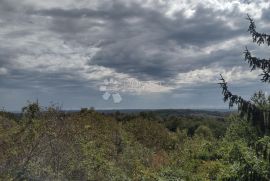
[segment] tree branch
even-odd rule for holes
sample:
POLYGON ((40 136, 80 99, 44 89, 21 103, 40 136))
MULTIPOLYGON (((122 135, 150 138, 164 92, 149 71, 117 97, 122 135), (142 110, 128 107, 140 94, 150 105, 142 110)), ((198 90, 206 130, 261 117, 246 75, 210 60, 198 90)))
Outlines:
POLYGON ((268 46, 270 46, 270 35, 264 33, 260 33, 256 31, 256 26, 254 21, 247 13, 247 20, 251 21, 250 22, 250 24, 248 30, 248 31, 251 35, 253 39, 253 42, 255 42, 259 45, 262 44, 267 43, 268 46))
POLYGON ((261 80, 263 82, 270 82, 270 59, 260 59, 251 55, 251 54, 247 48, 246 46, 246 50, 244 52, 245 58, 245 62, 246 60, 249 64, 250 69, 251 67, 251 71, 255 70, 257 68, 261 69, 262 71, 263 69, 263 73, 259 75, 262 76, 263 76, 261 80))

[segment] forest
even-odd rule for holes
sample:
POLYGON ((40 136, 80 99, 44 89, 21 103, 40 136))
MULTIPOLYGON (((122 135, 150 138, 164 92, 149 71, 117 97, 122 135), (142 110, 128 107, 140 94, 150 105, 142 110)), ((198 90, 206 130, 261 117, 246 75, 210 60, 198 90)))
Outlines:
MULTIPOLYGON (((182 111, 181 116, 170 110, 149 111, 134 113, 124 113, 118 112, 106 113, 98 112, 93 109, 84 108, 77 112, 62 111, 58 106, 42 107, 36 102, 31 102, 23 108, 21 114, 15 114, 2 111, 0 115, 0 180, 76 180, 80 181, 93 180, 118 180, 202 180, 269 180, 270 139, 268 136, 261 137, 257 129, 249 122, 235 113, 202 112, 182 111)), ((260 92, 252 97, 253 102, 260 102, 267 99, 265 106, 269 106, 269 99, 260 92)))
MULTIPOLYGON (((220 112, 192 110, 160 110, 132 112, 111 111, 106 113, 90 108, 83 108, 79 111, 68 112, 55 105, 44 107, 37 102, 29 102, 22 110, 20 114, 15 114, 4 110, 0 111, 0 180, 7 181, 11 180, 18 181, 63 181, 67 180, 76 181, 155 181, 209 181, 215 180, 234 181, 266 181, 270 180, 270 97, 262 91, 257 91, 247 100, 231 92, 227 83, 221 74, 220 84, 224 101, 229 103, 229 107, 237 106, 238 111, 220 112)), ((247 62, 252 70, 260 69, 263 71, 261 82, 270 83, 270 61, 252 56, 247 48, 244 53, 247 62)), ((249 31, 255 43, 270 45, 270 36, 256 31, 255 22, 248 16, 250 22, 249 31)))

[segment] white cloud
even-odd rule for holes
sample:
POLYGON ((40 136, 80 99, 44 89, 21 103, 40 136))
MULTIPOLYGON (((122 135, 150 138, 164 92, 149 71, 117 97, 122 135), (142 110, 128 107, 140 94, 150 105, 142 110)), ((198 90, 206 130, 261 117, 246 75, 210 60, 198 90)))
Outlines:
POLYGON ((9 71, 5 68, 1 67, 0 70, 0 76, 3 75, 7 74, 8 72, 9 71))
MULTIPOLYGON (((222 50, 224 51, 229 50, 236 45, 247 45, 250 41, 250 37, 244 36, 241 36, 234 38, 220 42, 215 43, 211 45, 205 47, 200 50, 206 54, 209 54, 213 52, 222 50)), ((240 51, 239 53, 241 53, 240 51)))
POLYGON ((210 83, 215 83, 219 82, 219 75, 222 74, 222 75, 226 80, 226 81, 234 83, 243 83, 258 79, 258 75, 260 74, 260 71, 251 71, 242 67, 238 66, 233 67, 225 69, 226 68, 218 67, 203 67, 199 69, 193 70, 186 73, 179 73, 175 81, 176 85, 178 84, 181 86, 187 86, 199 84, 210 83))
POLYGON ((200 5, 209 8, 216 10, 223 11, 232 12, 236 9, 234 8, 239 8, 240 12, 246 13, 248 12, 255 16, 259 16, 261 15, 261 11, 263 8, 267 8, 269 6, 269 2, 262 0, 252 1, 248 3, 246 1, 240 0, 205 0, 201 1, 193 0, 172 0, 170 1, 169 1, 172 8, 173 9, 175 9, 175 11, 183 9, 185 10, 192 9, 200 5))

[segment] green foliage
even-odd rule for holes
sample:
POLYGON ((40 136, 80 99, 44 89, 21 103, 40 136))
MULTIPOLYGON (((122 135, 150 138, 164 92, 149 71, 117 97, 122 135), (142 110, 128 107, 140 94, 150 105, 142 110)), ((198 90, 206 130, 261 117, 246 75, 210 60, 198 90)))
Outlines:
POLYGON ((169 120, 163 120, 157 115, 151 115, 151 120, 148 114, 133 115, 129 117, 123 113, 113 114, 105 114, 99 113, 92 109, 83 109, 79 112, 69 113, 62 112, 60 108, 56 106, 41 109, 39 105, 31 105, 26 106, 23 116, 17 120, 12 119, 9 114, 0 114, 0 180, 72 180, 76 181, 98 180, 102 181, 113 180, 150 180, 158 180, 162 181, 173 180, 257 180, 269 180, 269 174, 270 140, 268 136, 260 137, 253 126, 246 120, 235 115, 226 120, 195 116, 183 117, 174 117, 172 121, 177 123, 176 130, 169 130, 168 127, 173 123, 169 120), (227 130, 219 136, 214 132, 218 130, 227 130), (221 122, 218 129, 213 128, 221 122))
POLYGON ((204 126, 209 127, 214 137, 217 138, 224 136, 224 135, 226 131, 226 126, 227 128, 228 124, 224 119, 225 118, 219 118, 203 116, 183 116, 179 117, 172 117, 168 120, 167 120, 163 123, 168 129, 172 131, 176 131, 178 129, 182 130, 186 128, 189 136, 193 136, 194 135, 197 128, 201 126, 204 126))
POLYGON ((38 102, 38 101, 36 102, 28 102, 30 103, 26 106, 22 108, 22 113, 25 118, 32 120, 38 117, 41 111, 41 108, 38 102))
POLYGON ((230 117, 230 121, 231 123, 226 132, 225 137, 226 140, 231 142, 232 141, 243 140, 243 142, 250 144, 248 145, 254 144, 254 143, 258 138, 258 133, 256 129, 245 119, 240 118, 239 116, 233 115, 230 117))
POLYGON ((198 127, 195 131, 195 135, 199 137, 205 138, 205 139, 209 140, 213 139, 213 135, 211 129, 206 126, 202 125, 198 127))
POLYGON ((226 142, 228 143, 223 143, 224 145, 220 150, 220 151, 223 155, 222 159, 225 166, 223 171, 221 173, 220 177, 226 180, 269 180, 269 170, 270 168, 269 161, 262 159, 257 155, 255 150, 250 147, 245 143, 241 141, 237 141, 232 143, 226 142))
MULTIPOLYGON (((54 106, 42 109, 37 103, 31 103, 23 109, 23 115, 19 121, 15 121, 10 118, 9 114, 3 114, 0 118, 0 180, 165 180, 172 179, 177 180, 180 178, 187 179, 192 177, 196 173, 199 162, 200 156, 195 153, 203 147, 201 143, 204 139, 199 141, 198 138, 189 138, 185 129, 179 129, 175 132, 170 131, 159 121, 151 120, 141 117, 146 115, 140 115, 132 120, 122 121, 113 118, 120 115, 105 115, 98 113, 92 109, 83 109, 77 113, 64 113, 59 108, 54 106)), ((204 148, 208 154, 206 160, 210 157, 209 148, 204 148)))
POLYGON ((225 180, 262 180, 269 180, 270 159, 267 159, 269 143, 268 137, 260 138, 258 137, 258 133, 255 128, 246 120, 236 116, 231 116, 231 124, 226 133, 225 137, 221 143, 218 151, 222 160, 224 166, 219 177, 225 180))
POLYGON ((136 120, 138 119, 127 122, 124 126, 127 131, 133 134, 134 138, 137 141, 149 148, 152 148, 158 150, 163 149, 170 150, 168 149, 173 149, 175 145, 175 140, 171 138, 171 137, 167 129, 161 124, 153 121, 143 120, 136 120))

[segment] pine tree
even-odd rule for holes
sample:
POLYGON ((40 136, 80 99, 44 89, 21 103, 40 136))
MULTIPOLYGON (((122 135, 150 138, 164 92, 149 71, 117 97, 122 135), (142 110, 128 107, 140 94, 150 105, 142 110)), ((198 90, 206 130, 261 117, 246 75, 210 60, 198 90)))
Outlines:
MULTIPOLYGON (((254 102, 243 99, 241 96, 235 95, 228 89, 228 85, 224 78, 223 78, 221 74, 221 82, 219 83, 222 89, 222 93, 224 97, 224 102, 229 102, 229 107, 233 107, 234 105, 238 105, 238 111, 240 112, 240 116, 246 116, 249 121, 257 128, 261 135, 269 135, 270 131, 270 124, 269 126, 270 120, 269 115, 270 111, 269 107, 264 109, 255 104, 254 102)), ((266 83, 270 83, 270 59, 261 59, 252 55, 246 46, 246 50, 244 52, 245 61, 248 63, 252 71, 256 69, 261 69, 263 73, 259 76, 262 76, 261 81, 266 83)), ((248 30, 252 37, 254 43, 257 43, 258 45, 265 44, 270 47, 270 35, 264 33, 260 33, 256 31, 256 26, 254 21, 248 14, 247 19, 250 23, 248 30)))

